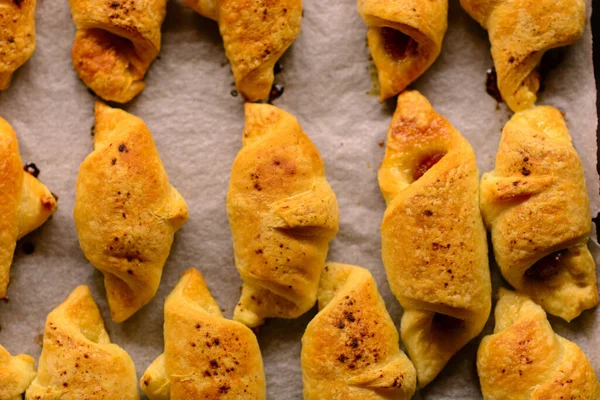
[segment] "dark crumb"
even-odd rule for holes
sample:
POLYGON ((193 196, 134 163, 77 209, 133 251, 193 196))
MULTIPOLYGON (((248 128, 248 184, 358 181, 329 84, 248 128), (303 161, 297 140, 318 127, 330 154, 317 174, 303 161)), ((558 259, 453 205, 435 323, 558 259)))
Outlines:
POLYGON ((269 105, 270 104, 275 100, 282 96, 284 92, 284 86, 279 84, 274 84, 271 89, 268 100, 269 105))
POLYGON ((383 147, 382 148, 385 146, 385 142, 383 140, 378 143, 379 147, 383 147))
POLYGON ((497 85, 497 75, 494 66, 486 71, 487 76, 486 83, 486 92, 495 99, 498 103, 502 103, 503 101, 501 94, 497 85))
POLYGON ((90 132, 91 134, 91 136, 95 136, 95 126, 94 124, 91 128, 90 132))
POLYGON ((120 153, 121 152, 128 152, 128 150, 126 146, 124 145, 126 144, 121 144, 118 149, 120 153))
POLYGON ((238 94, 237 90, 233 89, 230 92, 231 96, 236 97, 238 96, 238 94))
POLYGON ((24 171, 36 178, 39 176, 40 172, 39 168, 37 167, 35 163, 29 162, 24 165, 24 171))
POLYGON ((25 254, 32 254, 35 250, 35 244, 31 242, 26 242, 22 244, 22 249, 25 254))

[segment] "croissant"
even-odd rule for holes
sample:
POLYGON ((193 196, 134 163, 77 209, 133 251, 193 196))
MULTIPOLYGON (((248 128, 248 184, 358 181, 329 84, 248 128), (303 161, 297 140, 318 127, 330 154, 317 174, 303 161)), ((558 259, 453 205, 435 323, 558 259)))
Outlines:
POLYGON ((141 380, 141 387, 150 400, 238 399, 257 400, 266 398, 266 386, 262 358, 257 340, 253 332, 241 323, 225 319, 222 315, 217 304, 211 295, 201 274, 196 269, 191 269, 184 273, 165 303, 165 323, 164 328, 165 352, 150 365, 141 380))
POLYGON ((37 376, 26 392, 26 400, 49 400, 58 399, 71 400, 82 399, 95 400, 106 399, 135 400, 139 399, 135 366, 128 354, 120 347, 111 343, 98 308, 87 286, 79 286, 69 295, 67 299, 48 315, 45 328, 42 353, 40 357, 37 376))
POLYGON ((572 44, 582 36, 586 18, 586 0, 581 0, 459 0, 462 6, 484 29, 488 30, 492 56, 497 75, 498 88, 506 104, 515 112, 526 109, 534 105, 540 85, 541 76, 538 70, 543 54, 551 49, 572 44))
POLYGON ((295 117, 282 110, 270 105, 245 103, 246 120, 243 135, 243 147, 233 164, 227 200, 227 210, 233 238, 234 251, 237 268, 244 281, 241 298, 234 312, 234 319, 252 327, 260 326, 267 317, 295 318, 309 310, 315 304, 320 275, 324 265, 329 243, 338 231, 339 212, 336 197, 325 177, 323 162, 315 146, 304 133, 295 117))
POLYGON ((35 49, 35 16, 36 0, 5 0, 0 5, 0 24, 1 28, 0 37, 0 90, 6 89, 10 84, 14 72, 28 60, 32 55, 35 49))
POLYGON ((159 285, 164 264, 169 254, 175 233, 188 219, 188 210, 184 199, 170 183, 150 132, 142 120, 120 109, 113 109, 98 101, 95 111, 96 120, 94 143, 94 151, 82 162, 77 181, 74 217, 81 247, 87 259, 104 274, 106 291, 113 321, 123 322, 153 298, 159 285))
POLYGON ((387 204, 381 228, 383 261, 391 289, 404 309, 401 325, 401 336, 410 357, 416 367, 419 385, 423 387, 433 380, 451 357, 482 330, 489 316, 491 305, 491 287, 489 271, 486 234, 478 206, 479 188, 475 155, 471 146, 449 122, 437 113, 422 95, 415 91, 401 94, 388 134, 385 157, 379 171, 379 184, 387 204))
POLYGON ((124 103, 129 101, 145 89, 144 76, 150 65, 159 53, 161 44, 161 26, 166 15, 166 0, 69 0, 73 20, 77 29, 72 52, 72 60, 74 68, 84 83, 99 96, 105 100, 124 103))
POLYGON ((4 347, 0 345, 0 399, 5 400, 21 400, 23 395, 33 380, 36 374, 35 369, 35 360, 30 356, 21 354, 13 357, 4 347))
POLYGON ((0 192, 3 196, 0 207, 0 298, 5 298, 9 280, 9 273, 17 240, 41 226, 56 209, 56 199, 48 189, 36 178, 32 175, 24 172, 23 165, 20 155, 16 134, 10 124, 0 117, 0 192))
POLYGON ((301 354, 305 400, 318 399, 372 400, 381 399, 410 399, 416 390, 416 371, 409 359, 399 348, 399 337, 395 326, 378 291, 376 283, 369 271, 361 267, 332 263, 327 263, 321 278, 318 294, 319 312, 309 324, 302 339, 302 350, 301 354))
POLYGON ((370 51, 378 72, 381 102, 401 92, 427 70, 434 62, 440 54, 443 40, 447 27, 448 0, 408 0, 404 1, 380 0, 358 0, 358 11, 368 28, 367 40, 370 51))
POLYGON ((477 367, 484 399, 489 400, 522 400, 567 399, 595 400, 600 398, 600 386, 590 361, 576 344, 555 334, 543 310, 526 296, 501 288, 499 294, 500 298, 496 306, 495 313, 496 326, 493 334, 483 338, 477 354, 477 367))
POLYGON ((587 247, 587 243, 591 230, 589 203, 583 169, 562 116, 557 109, 546 106, 539 106, 515 114, 504 128, 496 160, 495 170, 483 175, 481 183, 481 209, 486 224, 491 231, 495 258, 504 277, 514 288, 528 295, 548 312, 569 321, 576 317, 584 310, 594 307, 598 302, 595 269, 595 263, 587 247))
POLYGON ((185 0, 193 9, 203 16, 217 21, 224 44, 226 55, 230 62, 236 85, 239 92, 249 101, 253 102, 267 98, 273 85, 274 77, 273 69, 278 60, 293 42, 300 32, 303 11, 301 0, 258 0, 251 2, 243 0, 185 0))

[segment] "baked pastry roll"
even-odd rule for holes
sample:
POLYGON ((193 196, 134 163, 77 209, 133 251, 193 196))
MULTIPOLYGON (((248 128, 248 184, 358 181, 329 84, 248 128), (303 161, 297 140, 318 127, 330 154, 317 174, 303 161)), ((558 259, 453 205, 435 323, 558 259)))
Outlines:
POLYGON ((259 0, 251 2, 240 0, 185 0, 189 5, 200 14, 218 22, 221 35, 223 39, 226 55, 230 62, 237 89, 247 100, 252 102, 265 99, 269 96, 274 80, 274 66, 278 60, 293 42, 300 32, 303 11, 301 0, 259 0))
POLYGON ((4 347, 0 345, 0 399, 5 400, 21 400, 23 395, 35 377, 35 362, 33 358, 27 355, 21 354, 13 357, 4 347))
POLYGON ((590 361, 576 344, 555 334, 543 310, 526 296, 501 288, 499 293, 500 297, 495 310, 496 326, 492 335, 484 337, 479 347, 477 358, 477 367, 484 399, 489 400, 571 399, 594 400, 600 398, 600 386, 590 361))
POLYGON ((97 400, 104 399, 135 400, 139 399, 135 367, 133 362, 125 350, 111 343, 98 308, 87 286, 79 286, 69 295, 67 299, 48 315, 45 328, 42 353, 40 357, 37 376, 26 392, 26 400, 81 399, 97 400))
POLYGON ((367 39, 370 52, 377 69, 380 89, 380 101, 383 101, 401 92, 427 70, 439 56, 442 47, 442 43, 447 27, 448 0, 410 0, 406 1, 378 0, 358 0, 358 10, 368 29, 367 39))
POLYGON ((28 60, 32 55, 35 49, 35 16, 36 0, 6 0, 0 3, 0 26, 2 27, 0 33, 0 90, 6 89, 10 84, 14 72, 28 60))
POLYGON ((233 164, 227 200, 227 210, 232 233, 236 266, 244 282, 241 298, 234 312, 234 319, 252 327, 260 326, 267 317, 295 318, 309 310, 315 304, 320 275, 324 265, 329 243, 338 231, 339 212, 336 197, 325 177, 323 162, 316 147, 304 133, 295 117, 279 108, 265 104, 245 103, 246 120, 243 135, 243 146, 233 164))
POLYGON ((376 283, 369 271, 359 267, 334 263, 327 263, 322 274, 318 294, 319 312, 309 324, 302 339, 302 365, 305 400, 318 399, 374 400, 379 399, 410 399, 416 390, 416 371, 408 357, 400 350, 398 333, 392 320, 378 291, 376 283))
POLYGON ((498 88, 503 99, 513 111, 520 111, 535 105, 541 78, 538 68, 545 52, 551 49, 572 44, 582 36, 586 18, 586 0, 575 0, 460 0, 462 7, 488 31, 491 47, 491 51, 497 75, 498 88))
POLYGON ((478 204, 479 195, 478 174, 474 152, 467 140, 445 119, 436 112, 420 93, 413 91, 398 96, 398 105, 388 132, 385 157, 379 171, 379 184, 387 204, 381 228, 383 261, 391 289, 404 309, 401 325, 401 336, 408 353, 417 370, 419 386, 423 387, 433 380, 451 357, 482 330, 489 316, 491 305, 491 287, 488 263, 487 240, 478 204))
POLYGON ((539 106, 529 110, 516 113, 504 127, 494 170, 483 175, 481 183, 481 209, 486 224, 491 231, 495 258, 504 277, 514 288, 528 295, 548 312, 569 321, 576 317, 584 310, 594 307, 598 302, 595 269, 595 263, 587 247, 587 243, 591 230, 591 221, 588 198, 583 169, 562 116, 557 109, 546 106, 539 106))
POLYGON ((10 268, 12 262, 17 240, 36 229, 44 223, 56 209, 56 199, 52 194, 39 180, 29 173, 25 173, 22 160, 20 156, 16 134, 10 124, 0 117, 0 193, 2 193, 2 200, 0 204, 0 298, 6 297, 10 268))
POLYGON ((124 321, 141 308, 154 296, 160 282, 163 266, 169 254, 175 233, 188 219, 188 210, 184 199, 170 183, 150 132, 142 120, 120 109, 113 109, 98 101, 95 111, 96 120, 95 125, 94 150, 81 164, 77 181, 74 217, 81 247, 87 259, 104 274, 106 290, 112 318, 117 322, 124 321))
POLYGON ((217 304, 211 295, 201 274, 196 269, 191 269, 184 273, 179 282, 165 301, 165 321, 164 328, 165 352, 150 365, 141 380, 141 387, 150 400, 241 399, 253 400, 266 399, 266 384, 262 359, 258 343, 254 334, 249 328, 238 322, 225 319, 222 315, 217 304))
POLYGON ((144 76, 150 65, 159 53, 161 44, 161 26, 166 15, 166 0, 69 0, 73 20, 77 29, 72 52, 73 65, 83 82, 99 96, 105 100, 123 103, 128 102, 145 88, 144 76))

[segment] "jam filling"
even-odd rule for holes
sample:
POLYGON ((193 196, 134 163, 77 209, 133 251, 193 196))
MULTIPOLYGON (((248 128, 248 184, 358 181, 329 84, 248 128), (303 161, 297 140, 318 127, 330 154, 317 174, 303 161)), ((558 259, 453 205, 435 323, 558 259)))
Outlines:
POLYGON ((395 29, 385 27, 380 29, 384 42, 384 50, 393 58, 400 60, 404 60, 410 54, 414 52, 417 46, 417 42, 415 41, 409 36, 395 29))
POLYGON ((569 250, 561 250, 551 254, 541 259, 528 269, 525 274, 528 277, 535 280, 544 280, 549 278, 558 274, 560 266, 566 255, 569 250))
POLYGON ((413 180, 415 181, 419 179, 430 169, 436 164, 444 157, 445 153, 435 153, 428 156, 420 161, 416 167, 413 173, 413 180))

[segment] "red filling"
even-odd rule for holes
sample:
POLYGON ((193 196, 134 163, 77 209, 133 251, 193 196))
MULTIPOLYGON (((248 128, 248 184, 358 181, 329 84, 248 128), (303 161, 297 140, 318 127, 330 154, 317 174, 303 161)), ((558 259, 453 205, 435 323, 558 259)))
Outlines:
POLYGON ((385 51, 395 59, 402 60, 406 58, 416 47, 416 42, 409 36, 395 29, 385 27, 380 29, 383 37, 385 51))
POLYGON ((565 249, 551 254, 541 259, 532 266, 526 271, 526 276, 533 279, 538 280, 544 280, 558 274, 560 266, 568 250, 565 249))
POLYGON ((421 160, 419 164, 417 165, 413 174, 413 180, 415 181, 419 179, 431 168, 436 164, 444 157, 445 153, 435 153, 421 160))

